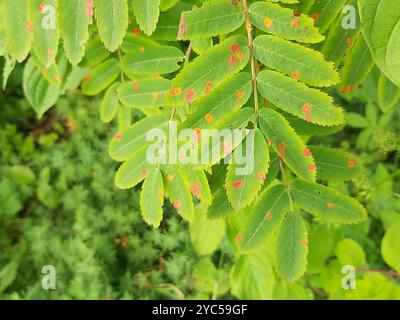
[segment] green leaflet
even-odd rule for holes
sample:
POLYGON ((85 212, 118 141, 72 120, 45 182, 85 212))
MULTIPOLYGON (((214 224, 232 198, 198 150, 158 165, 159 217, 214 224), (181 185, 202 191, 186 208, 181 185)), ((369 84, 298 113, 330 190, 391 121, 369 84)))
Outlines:
POLYGON ((168 120, 161 116, 157 116, 153 117, 147 117, 137 122, 133 125, 127 129, 115 135, 109 146, 109 154, 111 158, 117 161, 123 161, 127 160, 138 150, 144 146, 150 143, 146 141, 146 137, 150 130, 157 128, 158 129, 166 130, 168 124, 168 120))
POLYGON ((299 180, 295 180, 292 185, 291 189, 294 202, 307 212, 317 216, 325 221, 339 223, 345 223, 347 224, 358 223, 364 220, 367 216, 366 211, 362 205, 354 199, 347 196, 343 195, 332 189, 319 184, 306 182, 299 180))
POLYGON ((254 41, 254 54, 257 59, 265 65, 273 69, 283 73, 311 86, 326 87, 339 83, 339 75, 334 69, 334 64, 326 61, 321 53, 292 42, 286 41, 274 36, 266 35, 260 35, 254 41))
POLYGON ((316 124, 329 126, 343 124, 344 122, 344 117, 342 109, 338 108, 333 105, 333 99, 326 94, 318 90, 310 88, 303 84, 295 80, 271 70, 266 70, 259 73, 257 77, 258 88, 263 97, 281 109, 309 122, 316 124))
POLYGON ((250 107, 245 107, 243 108, 238 110, 232 113, 231 113, 223 119, 217 123, 216 123, 214 128, 222 130, 223 129, 242 129, 246 128, 249 122, 251 122, 255 123, 256 119, 256 116, 254 108, 250 107))
POLYGON ((222 218, 229 215, 229 214, 234 213, 234 210, 228 200, 226 194, 225 190, 221 189, 217 189, 213 194, 213 198, 212 203, 208 210, 207 215, 210 219, 215 219, 222 218))
POLYGON ((360 244, 353 240, 348 238, 345 238, 338 242, 335 249, 335 253, 339 261, 343 266, 347 265, 351 265, 355 267, 361 267, 365 266, 366 262, 365 252, 364 251, 360 244))
POLYGON ((117 78, 120 74, 119 64, 118 60, 114 58, 110 58, 95 68, 86 78, 83 82, 82 87, 82 93, 86 95, 93 96, 98 94, 104 90, 112 84, 117 78))
POLYGON ((156 168, 156 164, 150 164, 147 159, 147 147, 145 146, 135 152, 128 160, 121 165, 116 174, 115 179, 115 184, 118 188, 123 189, 129 189, 134 187, 147 177, 148 173, 156 168))
POLYGON ((273 3, 263 2, 258 2, 251 4, 249 10, 251 22, 259 29, 263 31, 280 37, 289 40, 294 40, 298 42, 311 43, 316 43, 321 42, 324 38, 313 25, 313 21, 310 17, 303 15, 294 18, 292 10, 285 8, 273 3))
POLYGON ((95 0, 95 11, 97 26, 99 33, 100 38, 104 44, 106 48, 112 52, 116 50, 121 44, 126 33, 128 25, 128 0, 95 0))
POLYGON ((272 260, 269 255, 262 251, 256 251, 256 252, 244 255, 240 255, 237 259, 230 272, 230 282, 232 294, 239 298, 244 300, 257 299, 261 300, 272 299, 274 286, 273 284, 275 280, 274 272, 272 266, 272 260))
POLYGON ((207 206, 203 204, 198 204, 195 209, 196 213, 193 221, 189 226, 189 231, 192 244, 196 251, 200 255, 209 255, 213 253, 218 247, 221 241, 225 235, 225 221, 222 219, 207 219, 207 206))
POLYGON ((285 215, 289 210, 289 199, 285 187, 279 184, 265 190, 259 196, 240 232, 241 237, 240 246, 241 250, 246 251, 254 249, 263 244, 265 239, 270 235, 278 228, 285 215))
POLYGON ((307 14, 314 3, 314 0, 301 0, 298 6, 298 11, 303 13, 306 14, 307 14))
POLYGON ((92 19, 92 12, 87 0, 71 0, 67 1, 58 1, 58 12, 60 36, 63 41, 66 56, 72 65, 77 65, 82 59, 85 53, 85 45, 89 38, 88 27, 92 19))
POLYGON ((13 58, 7 55, 4 57, 5 61, 2 73, 2 86, 3 90, 5 90, 7 85, 8 79, 11 74, 15 68, 16 64, 16 60, 13 58))
POLYGON ((359 38, 349 55, 345 62, 345 65, 341 72, 342 83, 341 84, 342 89, 341 93, 345 94, 349 91, 358 87, 366 78, 373 67, 374 63, 367 45, 363 37, 359 37, 359 38))
MULTIPOLYGON (((359 35, 361 31, 360 24, 356 22, 356 29, 343 29, 343 19, 347 20, 348 12, 344 12, 338 17, 337 21, 329 30, 326 41, 324 41, 321 51, 324 56, 328 61, 333 61, 337 67, 344 57, 350 51, 359 35)), ((356 8, 357 6, 357 0, 352 0, 348 3, 356 8)), ((356 18, 359 22, 358 10, 356 10, 356 18)))
POLYGON ((32 45, 32 22, 28 18, 28 0, 15 0, 13 1, 3 1, 4 15, 4 26, 7 45, 8 50, 12 57, 16 59, 19 62, 24 61, 27 57, 32 45))
POLYGON ((155 228, 159 227, 163 216, 164 192, 163 180, 161 172, 158 167, 150 172, 143 184, 142 189, 140 196, 140 206, 143 219, 147 223, 155 228))
POLYGON ((358 0, 359 7, 360 11, 361 21, 363 25, 363 33, 366 41, 372 53, 372 55, 376 63, 389 79, 398 86, 400 86, 400 2, 388 0, 358 0))
POLYGON ((359 162, 353 155, 348 153, 341 149, 337 149, 333 148, 317 146, 310 146, 311 152, 315 160, 317 168, 317 178, 320 180, 350 180, 355 178, 359 176, 362 171, 362 167, 359 162))
POLYGON ((208 88, 214 88, 230 76, 237 73, 247 65, 249 58, 249 52, 247 39, 242 36, 233 36, 212 47, 207 52, 188 63, 172 82, 173 89, 166 95, 166 104, 174 106, 180 106, 186 104, 192 103, 197 99, 210 91, 208 88))
POLYGON ((316 167, 312 155, 307 152, 307 149, 305 144, 290 126, 283 116, 271 109, 261 109, 259 118, 260 128, 275 151, 294 173, 303 179, 310 181, 315 181, 316 171, 316 167))
POLYGON ((122 51, 126 53, 134 53, 138 51, 138 50, 142 51, 144 50, 145 51, 152 47, 158 47, 159 45, 158 43, 145 37, 138 35, 130 33, 128 33, 125 37, 121 46, 122 51))
POLYGON ((155 47, 151 47, 147 49, 137 50, 136 52, 130 53, 124 56, 121 62, 121 68, 128 77, 133 78, 138 75, 163 74, 171 73, 179 69, 180 67, 178 63, 182 61, 184 57, 183 53, 177 48, 169 46, 159 46, 155 47))
POLYGON ((311 136, 315 136, 330 135, 338 132, 342 130, 344 126, 344 124, 333 126, 322 126, 314 124, 298 118, 298 117, 292 115, 282 111, 281 114, 283 114, 286 119, 289 123, 292 128, 300 135, 311 136))
POLYGON ((299 212, 290 212, 282 222, 278 232, 276 243, 276 264, 277 270, 283 280, 290 283, 294 282, 302 276, 306 270, 308 249, 307 231, 302 218, 299 212))
POLYGON ((341 11, 348 1, 349 0, 319 0, 315 1, 309 12, 316 17, 315 26, 319 28, 320 32, 323 33, 330 27, 332 23, 341 11))
POLYGON ((238 209, 243 208, 251 204, 255 197, 257 196, 260 189, 265 180, 269 165, 269 155, 268 146, 263 135, 259 129, 255 129, 254 135, 252 134, 248 134, 246 139, 234 150, 231 163, 229 164, 226 178, 225 187, 228 198, 233 208, 238 209))
POLYGON ((146 35, 151 35, 155 31, 157 23, 159 18, 160 10, 160 0, 133 0, 132 3, 136 20, 140 27, 146 35))
POLYGON ((202 202, 207 205, 210 205, 212 201, 212 198, 210 189, 207 178, 203 170, 194 170, 191 165, 181 165, 181 173, 185 183, 189 186, 189 190, 196 199, 202 202))
POLYGON ((161 78, 147 79, 123 83, 118 91, 121 103, 132 108, 142 109, 146 109, 162 105, 165 93, 171 88, 171 81, 161 78))
MULTIPOLYGON (((177 4, 179 0, 160 0, 160 9, 163 13, 163 11, 167 11, 169 10, 177 4)), ((158 28, 158 25, 157 26, 158 28)))
POLYGON ((100 115, 101 119, 104 123, 108 123, 112 121, 117 113, 119 108, 119 97, 118 99, 117 89, 119 88, 120 84, 119 82, 116 82, 108 88, 102 100, 100 107, 100 115))
POLYGON ((166 41, 176 41, 176 36, 177 36, 180 17, 179 15, 170 14, 166 13, 161 13, 158 21, 156 30, 155 31, 152 35, 152 39, 166 41))
POLYGON ((230 0, 214 0, 205 2, 201 8, 195 8, 190 11, 187 11, 182 13, 177 36, 178 40, 197 39, 220 35, 229 33, 237 29, 243 24, 244 20, 243 8, 242 4, 237 1, 233 2, 230 0))
POLYGON ((400 259, 399 254, 400 244, 399 246, 400 240, 400 221, 397 221, 392 225, 388 228, 383 238, 381 246, 381 250, 382 256, 386 263, 400 273, 400 259))
POLYGON ((199 55, 203 54, 204 53, 213 46, 213 40, 211 36, 210 38, 206 38, 196 39, 191 41, 193 51, 199 55))
POLYGON ((28 63, 25 65, 23 77, 23 83, 24 93, 29 102, 32 106, 36 112, 39 118, 48 110, 55 104, 58 99, 60 94, 60 90, 59 86, 56 86, 49 83, 42 74, 42 72, 34 63, 33 59, 29 59, 28 63))
POLYGON ((56 23, 56 0, 31 0, 29 7, 29 15, 31 20, 33 33, 33 52, 35 56, 44 67, 49 67, 55 60, 57 54, 59 43, 59 36, 58 27, 56 23))
POLYGON ((86 47, 86 51, 85 56, 79 66, 83 67, 87 67, 89 68, 94 67, 98 65, 110 56, 110 52, 106 49, 100 39, 100 38, 96 37, 88 41, 88 43, 86 47))
POLYGON ((186 184, 178 165, 167 165, 162 168, 163 175, 164 179, 165 190, 166 194, 170 201, 173 207, 183 219, 190 222, 193 221, 194 215, 194 207, 191 194, 189 190, 190 187, 186 184))
POLYGON ((382 74, 379 79, 378 86, 378 99, 381 110, 385 113, 389 112, 393 107, 399 99, 400 95, 400 88, 398 87, 390 81, 387 77, 382 74))
MULTIPOLYGON (((239 73, 224 82, 209 94, 197 100, 192 107, 195 111, 182 123, 181 128, 214 128, 216 123, 220 121, 241 107, 247 102, 253 91, 250 74, 246 73, 239 73)), ((211 91, 212 87, 209 88, 211 91)))

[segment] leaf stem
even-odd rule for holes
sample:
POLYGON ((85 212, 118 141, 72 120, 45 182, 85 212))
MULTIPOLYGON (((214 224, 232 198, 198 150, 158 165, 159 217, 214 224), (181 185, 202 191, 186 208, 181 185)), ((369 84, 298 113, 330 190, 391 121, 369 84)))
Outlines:
MULTIPOLYGON (((124 74, 122 70, 122 68, 120 74, 121 82, 124 83, 125 81, 125 79, 124 74)), ((122 58, 121 51, 122 50, 118 49, 118 58, 121 63, 122 58)))
POLYGON ((252 76, 253 90, 254 96, 254 100, 256 115, 258 118, 259 108, 258 96, 257 85, 257 80, 256 80, 258 72, 257 62, 254 58, 253 51, 254 45, 253 47, 252 25, 249 18, 249 14, 247 0, 243 0, 244 11, 245 17, 245 25, 247 33, 248 43, 249 41, 250 59, 250 64, 252 76))

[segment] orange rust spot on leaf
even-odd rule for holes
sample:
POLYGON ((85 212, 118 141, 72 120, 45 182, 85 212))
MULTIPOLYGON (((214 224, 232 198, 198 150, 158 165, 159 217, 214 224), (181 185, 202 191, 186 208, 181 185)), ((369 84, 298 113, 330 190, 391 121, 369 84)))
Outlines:
POLYGON ((316 165, 309 165, 308 168, 308 170, 313 171, 315 171, 317 169, 316 165))
POLYGON ((335 204, 331 202, 328 202, 326 206, 328 206, 326 207, 330 209, 335 208, 335 204))
POLYGON ((164 198, 164 191, 162 190, 161 189, 158 193, 158 194, 160 198, 164 198))
POLYGON ((299 80, 300 75, 299 71, 293 71, 291 74, 291 76, 292 78, 297 80, 298 78, 299 80))
POLYGON ((256 176, 259 180, 264 181, 266 178, 266 174, 263 172, 258 172, 256 175, 256 176))
POLYGON ((285 158, 286 145, 285 143, 281 143, 281 145, 280 143, 278 147, 279 149, 279 155, 282 160, 286 159, 285 158))
POLYGON ((54 57, 54 51, 52 49, 48 49, 47 52, 48 57, 54 57))
POLYGON ((226 141, 224 140, 221 144, 223 152, 225 156, 231 153, 232 151, 232 145, 230 141, 226 141))
POLYGON ((308 103, 305 103, 302 108, 302 110, 305 114, 305 117, 306 121, 311 122, 312 120, 311 111, 312 113, 312 105, 308 103))
POLYGON ((39 4, 38 9, 40 12, 43 12, 45 9, 47 5, 43 2, 39 4))
POLYGON ((199 181, 195 181, 197 182, 190 187, 190 192, 199 200, 201 200, 200 191, 201 185, 199 181))
POLYGON ((173 207, 177 210, 179 210, 181 208, 182 204, 180 200, 175 200, 173 203, 173 207))
POLYGON ((154 74, 153 73, 152 78, 155 79, 161 78, 161 75, 159 74, 154 74))
POLYGON ((139 49, 137 49, 141 52, 144 52, 145 50, 145 48, 143 47, 139 47, 139 49))
POLYGON ((88 82, 92 80, 92 76, 89 74, 85 76, 84 79, 85 82, 88 82))
POLYGON ((187 89, 186 92, 185 96, 185 100, 186 104, 189 104, 193 102, 195 96, 195 92, 191 89, 187 89))
POLYGON ((122 134, 121 133, 117 133, 114 135, 114 139, 117 140, 121 140, 122 138, 122 134))
POLYGON ((350 85, 344 88, 340 91, 342 94, 346 94, 352 91, 353 89, 354 88, 350 85))
POLYGON ((146 177, 148 173, 146 169, 142 169, 141 174, 143 177, 146 177))
POLYGON ((312 155, 310 150, 307 148, 303 151, 304 156, 306 157, 310 157, 312 155))
POLYGON ((236 63, 236 61, 235 56, 232 55, 228 57, 228 61, 230 65, 230 66, 234 66, 236 63))
POLYGON ((234 181, 233 186, 234 188, 239 189, 243 187, 243 182, 244 184, 243 180, 236 180, 238 181, 234 181))
POLYGON ((244 56, 245 55, 241 52, 238 52, 237 51, 236 56, 241 62, 243 60, 244 56))
POLYGON ((90 23, 92 23, 94 10, 94 0, 87 0, 86 12, 86 16, 88 17, 90 23))
POLYGON ((313 13, 311 16, 311 18, 315 21, 319 18, 319 14, 317 13, 313 13))
POLYGON ((239 241, 237 242, 241 241, 242 238, 240 234, 237 234, 236 239, 235 237, 236 241, 239 241))
POLYGON ((26 28, 27 32, 31 33, 33 28, 32 22, 29 20, 27 21, 26 22, 26 28))
POLYGON ((244 94, 242 91, 238 91, 236 94, 236 96, 239 100, 243 98, 244 94))
POLYGON ((230 48, 232 52, 236 53, 239 52, 240 52, 241 49, 239 45, 237 44, 232 44, 230 48))
POLYGON ((301 15, 302 14, 298 11, 295 11, 293 15, 295 16, 293 17, 300 17, 301 15))
POLYGON ((299 26, 300 24, 300 22, 298 18, 295 18, 291 20, 290 25, 295 28, 299 26))
POLYGON ((267 28, 271 28, 273 24, 273 21, 268 17, 264 17, 263 22, 264 26, 267 28))
POLYGON ((307 239, 303 239, 299 242, 301 242, 301 246, 302 245, 305 247, 307 247, 308 243, 308 240, 307 239))
POLYGON ((267 212, 266 217, 267 220, 272 220, 273 216, 272 211, 268 211, 270 212, 267 212))
POLYGON ((170 174, 168 176, 167 174, 167 179, 168 181, 172 181, 174 178, 174 176, 170 174))
POLYGON ((140 28, 138 27, 136 27, 130 32, 134 35, 139 35, 141 32, 140 28))
POLYGON ((193 136, 195 140, 198 140, 200 138, 201 134, 201 129, 199 128, 195 128, 194 131, 193 136))
POLYGON ((348 163, 348 168, 354 168, 356 165, 356 159, 351 159, 348 163))
POLYGON ((180 95, 182 91, 180 87, 175 87, 171 89, 171 95, 174 96, 180 95))
POLYGON ((207 123, 211 123, 213 120, 213 116, 210 114, 206 114, 204 118, 207 123))
POLYGON ((132 80, 132 84, 135 90, 138 91, 140 88, 139 84, 137 83, 139 82, 133 81, 132 80))
POLYGON ((353 39, 349 37, 348 39, 347 37, 346 43, 347 45, 352 46, 353 44, 353 39))
POLYGON ((152 92, 152 96, 153 100, 157 100, 159 95, 158 94, 157 92, 152 92))
POLYGON ((205 92, 205 94, 209 94, 212 89, 212 83, 209 79, 209 81, 207 81, 205 87, 206 87, 205 92))

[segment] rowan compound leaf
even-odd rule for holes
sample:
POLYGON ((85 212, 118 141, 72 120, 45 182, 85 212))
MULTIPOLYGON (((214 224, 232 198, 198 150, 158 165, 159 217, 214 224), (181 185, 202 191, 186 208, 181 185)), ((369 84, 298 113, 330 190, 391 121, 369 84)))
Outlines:
POLYGON ((100 106, 100 115, 101 119, 104 123, 108 123, 112 121, 117 113, 118 111, 119 105, 119 101, 117 91, 118 87, 119 89, 120 83, 116 82, 107 89, 104 96, 100 106))
POLYGON ((140 149, 144 146, 152 143, 152 141, 148 141, 147 138, 148 135, 152 129, 157 129, 166 130, 168 127, 168 121, 165 117, 161 116, 156 116, 154 117, 147 117, 137 122, 127 129, 116 134, 114 136, 109 146, 109 154, 111 158, 117 161, 124 161, 129 159, 133 155, 140 149))
POLYGON ((156 164, 150 164, 147 157, 147 147, 145 146, 138 150, 125 162, 121 165, 116 174, 115 178, 115 182, 116 186, 120 189, 129 189, 134 187, 146 178, 149 172, 150 172, 156 168, 156 164))
MULTIPOLYGON (((244 105, 250 97, 252 93, 251 75, 247 73, 240 73, 228 79, 210 93, 197 100, 192 106, 195 111, 182 123, 181 128, 214 128, 216 123, 217 123, 244 105)), ((211 91, 213 84, 210 82, 207 90, 211 91)))
POLYGON ((58 13, 60 36, 63 41, 66 56, 72 65, 77 65, 83 59, 85 52, 85 46, 89 38, 88 27, 92 20, 93 9, 89 1, 85 0, 70 0, 68 1, 58 1, 58 13))
POLYGON ((362 171, 362 167, 361 165, 355 156, 341 149, 337 149, 333 148, 318 146, 310 146, 310 152, 313 156, 315 160, 318 169, 317 174, 317 178, 320 180, 343 180, 341 181, 350 180, 356 178, 360 175, 362 171))
POLYGON ((287 41, 271 35, 260 35, 254 41, 254 54, 257 59, 265 65, 273 69, 283 73, 295 79, 312 86, 321 87, 327 87, 339 83, 339 74, 335 71, 333 63, 327 62, 324 58, 321 53, 292 42, 287 41))
POLYGON ((166 96, 166 104, 174 106, 179 106, 192 103, 200 97, 210 92, 209 88, 211 84, 211 91, 226 79, 240 71, 247 65, 249 58, 249 52, 247 39, 242 36, 233 36, 212 47, 208 51, 191 62, 178 74, 176 78, 172 80, 172 89, 166 96))
POLYGON ((29 13, 32 25, 33 35, 33 52, 38 61, 47 68, 55 61, 58 50, 59 42, 59 32, 56 19, 56 9, 57 5, 56 0, 30 0, 29 13))
POLYGON ((121 44, 126 33, 128 25, 128 0, 95 0, 95 14, 100 38, 104 44, 107 49, 112 52, 116 50, 121 44))
POLYGON ((279 184, 264 190, 259 196, 251 210, 247 219, 239 233, 241 236, 240 247, 242 251, 246 251, 256 249, 259 245, 263 244, 265 239, 278 228, 285 215, 289 212, 289 200, 287 192, 284 186, 279 184))
POLYGON ((157 23, 159 18, 160 12, 160 0, 133 0, 132 3, 136 20, 139 25, 141 30, 147 35, 149 36, 155 31, 157 23))
POLYGON ((166 195, 169 199, 173 207, 182 218, 187 221, 192 222, 194 217, 194 206, 191 194, 189 190, 190 186, 186 184, 180 169, 178 165, 167 165, 162 168, 166 195))
POLYGON ((399 99, 400 95, 400 88, 390 81, 387 77, 382 74, 379 79, 378 86, 378 99, 381 110, 386 113, 390 111, 399 99))
POLYGON ((43 75, 41 70, 37 67, 33 59, 29 59, 28 63, 25 65, 23 77, 23 87, 25 96, 36 112, 39 118, 55 104, 58 99, 60 94, 60 90, 59 86, 53 85, 49 83, 43 75))
POLYGON ((3 16, 4 20, 3 24, 5 32, 6 41, 8 50, 12 57, 16 59, 19 62, 24 61, 27 57, 31 48, 32 42, 32 22, 29 18, 28 13, 29 0, 16 0, 12 1, 2 1, 4 12, 3 16))
POLYGON ((257 77, 258 88, 263 97, 281 109, 311 123, 326 126, 330 126, 339 125, 344 123, 344 118, 343 109, 333 106, 333 99, 326 94, 316 89, 310 88, 300 82, 271 70, 266 70, 259 73, 257 77))
POLYGON ((143 184, 142 189, 140 196, 140 203, 141 211, 144 221, 155 228, 159 227, 163 216, 164 193, 163 178, 160 170, 161 169, 157 168, 150 172, 143 184))
POLYGON ((148 79, 140 80, 128 82, 124 83, 118 90, 119 96, 121 103, 129 107, 138 109, 143 110, 162 105, 165 94, 170 90, 171 86, 171 81, 161 78, 150 78, 148 79))
POLYGON ((233 208, 238 209, 243 208, 251 204, 254 199, 257 195, 266 177, 269 165, 269 155, 268 146, 263 135, 259 129, 255 129, 251 134, 249 133, 244 141, 235 150, 228 168, 225 185, 228 198, 233 208))
POLYGON ((306 182, 299 180, 295 180, 292 185, 291 189, 294 202, 307 212, 308 212, 320 218, 325 221, 346 224, 358 223, 366 219, 367 215, 366 211, 360 203, 354 199, 339 193, 333 189, 319 184, 306 182))
POLYGON ((121 69, 131 78, 140 75, 163 74, 172 73, 180 68, 179 62, 182 62, 184 55, 179 49, 171 46, 158 46, 148 48, 147 50, 143 47, 136 51, 137 52, 129 53, 124 56, 121 62, 121 69))
POLYGON ((239 1, 225 0, 213 0, 205 2, 201 8, 195 8, 190 11, 186 11, 182 13, 177 36, 178 40, 198 39, 230 33, 241 26, 244 22, 243 6, 239 1))
POLYGON ((294 282, 302 276, 306 270, 308 249, 307 231, 303 220, 299 212, 290 212, 283 220, 278 231, 276 243, 276 264, 277 270, 283 280, 290 283, 294 282))
POLYGON ((296 175, 303 179, 310 181, 315 181, 316 173, 316 167, 312 155, 306 151, 309 150, 301 139, 290 126, 283 116, 271 109, 262 109, 260 112, 260 119, 259 117, 260 128, 266 137, 268 142, 279 156, 289 167, 296 175))
POLYGON ((111 85, 117 78, 120 74, 119 64, 118 60, 114 58, 110 58, 95 68, 84 80, 82 86, 82 93, 86 95, 93 96, 103 91, 111 85))
POLYGON ((294 40, 298 42, 309 43, 317 43, 325 39, 314 26, 314 20, 303 14, 297 17, 293 15, 293 11, 287 8, 284 8, 277 4, 268 2, 256 2, 249 6, 250 20, 260 30, 287 40, 294 40))

